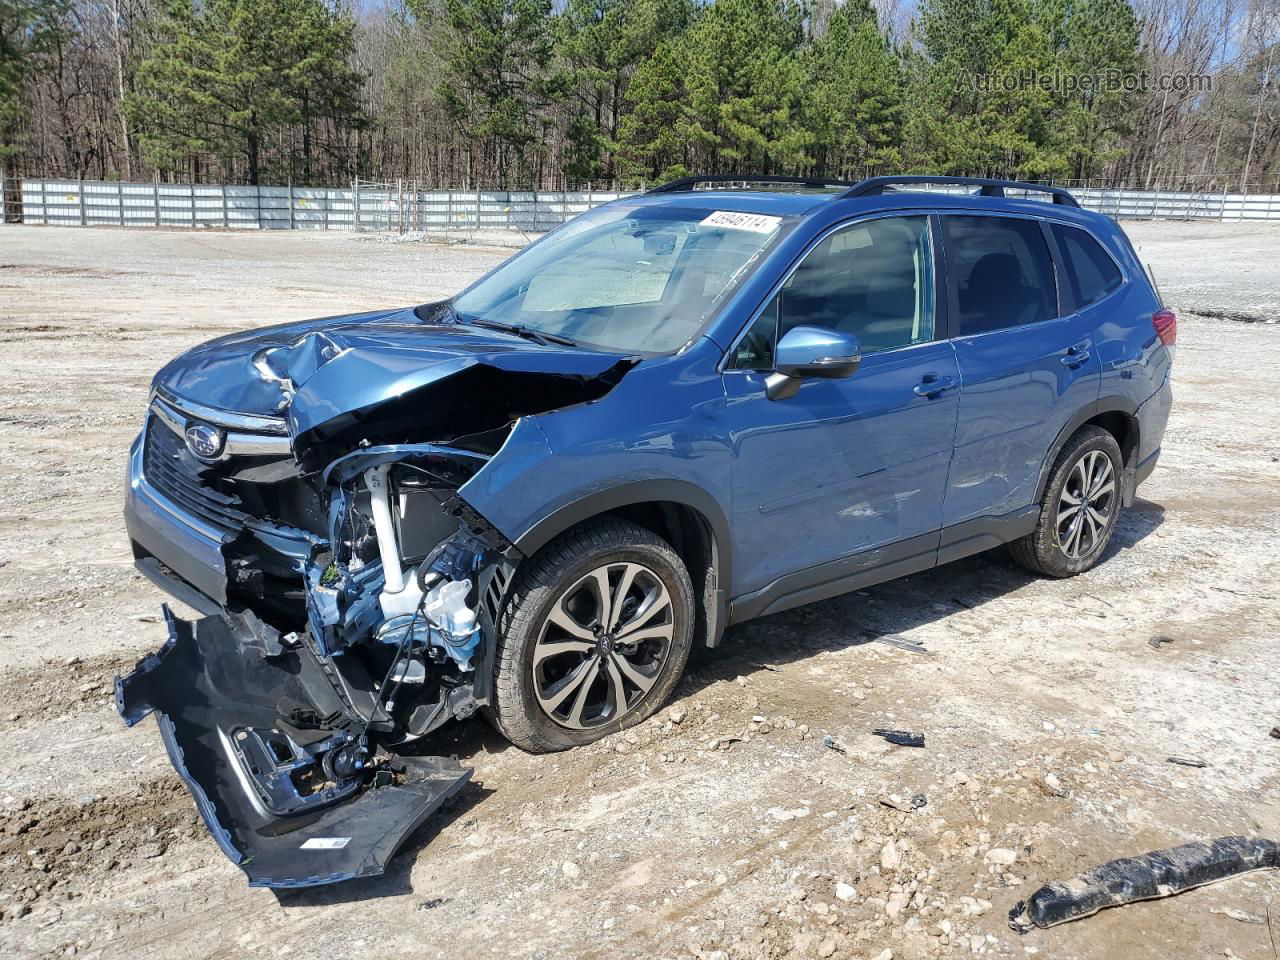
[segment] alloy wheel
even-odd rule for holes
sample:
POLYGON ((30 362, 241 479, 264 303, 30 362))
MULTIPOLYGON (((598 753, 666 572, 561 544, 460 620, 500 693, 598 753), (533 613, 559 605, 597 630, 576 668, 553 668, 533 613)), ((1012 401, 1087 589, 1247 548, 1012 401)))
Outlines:
POLYGON ((605 563, 574 582, 555 599, 534 644, 532 662, 535 696, 543 712, 557 724, 572 729, 588 729, 615 722, 637 708, 657 682, 671 650, 675 630, 674 609, 668 589, 655 571, 631 560, 605 563))
POLYGON ((1077 461, 1069 474, 1060 494, 1056 517, 1055 530, 1057 545, 1069 559, 1076 560, 1091 554, 1105 541, 1116 502, 1116 477, 1111 458, 1099 450, 1089 450, 1077 461))

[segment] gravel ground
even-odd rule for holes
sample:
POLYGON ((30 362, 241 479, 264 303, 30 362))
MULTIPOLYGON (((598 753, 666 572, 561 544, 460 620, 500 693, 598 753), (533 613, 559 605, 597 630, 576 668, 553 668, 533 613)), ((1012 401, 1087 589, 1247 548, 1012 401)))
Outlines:
POLYGON ((1280 837, 1280 741, 1267 735, 1280 721, 1280 559, 1280 447, 1271 381, 1280 357, 1279 227, 1141 222, 1128 227, 1181 318, 1174 407, 1160 467, 1120 522, 1108 562, 1064 583, 1033 579, 996 553, 734 628, 721 651, 692 667, 670 708, 637 729, 568 755, 533 757, 507 747, 479 720, 450 727, 437 745, 476 766, 475 786, 420 831, 379 880, 282 895, 251 889, 204 832, 150 722, 127 732, 110 706, 110 678, 163 641, 158 592, 132 571, 119 510, 127 447, 141 420, 150 374, 174 353, 210 336, 260 323, 420 301, 452 291, 510 251, 341 236, 0 228, 0 319, 5 335, 0 442, 0 722, 0 955, 7 957, 696 957, 700 958, 1187 957, 1276 958, 1270 929, 1221 911, 1272 917, 1280 940, 1280 876, 1265 872, 1021 937, 1007 929, 1005 912, 1041 884, 1122 855, 1233 833, 1280 837), (925 749, 894 748, 868 734, 882 725, 926 732, 925 749), (924 645, 928 655, 874 641, 887 633, 924 645), (1168 763, 1169 755, 1203 757, 1203 770, 1168 763))

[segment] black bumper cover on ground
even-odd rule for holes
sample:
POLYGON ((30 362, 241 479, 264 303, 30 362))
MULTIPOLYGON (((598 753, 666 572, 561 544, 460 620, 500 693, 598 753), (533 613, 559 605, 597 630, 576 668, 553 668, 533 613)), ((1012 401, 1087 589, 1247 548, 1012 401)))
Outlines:
POLYGON ((418 826, 468 781, 472 772, 445 758, 396 758, 402 772, 393 784, 365 787, 329 805, 298 816, 273 816, 253 789, 230 741, 236 730, 274 726, 281 702, 308 702, 302 676, 307 664, 297 657, 276 664, 241 646, 229 624, 219 616, 189 622, 178 619, 164 609, 170 637, 160 651, 141 660, 129 675, 116 680, 117 709, 130 727, 154 712, 172 763, 189 788, 206 825, 226 855, 246 872, 251 886, 292 889, 381 874, 392 855, 418 826))

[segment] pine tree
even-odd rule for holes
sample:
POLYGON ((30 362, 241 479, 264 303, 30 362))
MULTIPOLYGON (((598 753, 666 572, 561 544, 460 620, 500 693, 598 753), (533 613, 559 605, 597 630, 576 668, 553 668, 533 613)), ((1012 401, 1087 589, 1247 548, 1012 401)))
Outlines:
POLYGON ((128 99, 128 112, 146 156, 158 167, 177 170, 190 161, 194 177, 204 157, 215 157, 228 172, 242 161, 248 183, 257 184, 263 172, 265 143, 292 125, 303 124, 303 176, 310 177, 310 130, 317 117, 349 128, 360 124, 356 95, 359 77, 346 63, 354 40, 350 19, 334 13, 319 0, 166 0, 150 54, 138 67, 136 92, 128 99))
POLYGON ((812 149, 816 173, 827 176, 849 170, 859 173, 883 172, 895 168, 900 162, 899 148, 904 96, 902 68, 895 51, 880 29, 868 0, 848 0, 829 14, 823 34, 814 40, 808 59, 809 81, 805 91, 803 116, 805 128, 813 137, 812 149))

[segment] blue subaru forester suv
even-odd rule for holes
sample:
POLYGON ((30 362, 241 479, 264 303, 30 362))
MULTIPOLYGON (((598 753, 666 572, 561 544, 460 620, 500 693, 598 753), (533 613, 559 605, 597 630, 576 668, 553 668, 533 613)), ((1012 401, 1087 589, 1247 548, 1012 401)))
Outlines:
POLYGON ((1052 577, 1080 574, 1102 559, 1120 512, 1155 465, 1168 413, 1176 327, 1121 229, 1054 187, 964 178, 892 177, 851 184, 738 177, 683 180, 594 209, 535 242, 452 299, 422 306, 276 326, 211 340, 158 372, 145 425, 131 452, 126 518, 138 567, 202 618, 181 620, 165 609, 169 641, 117 682, 117 707, 130 724, 154 712, 167 747, 217 842, 257 886, 304 886, 378 873, 403 839, 466 781, 470 771, 414 745, 447 721, 481 711, 515 745, 537 752, 583 745, 649 717, 672 692, 695 645, 715 646, 727 626, 1008 544, 1018 562, 1052 577))

